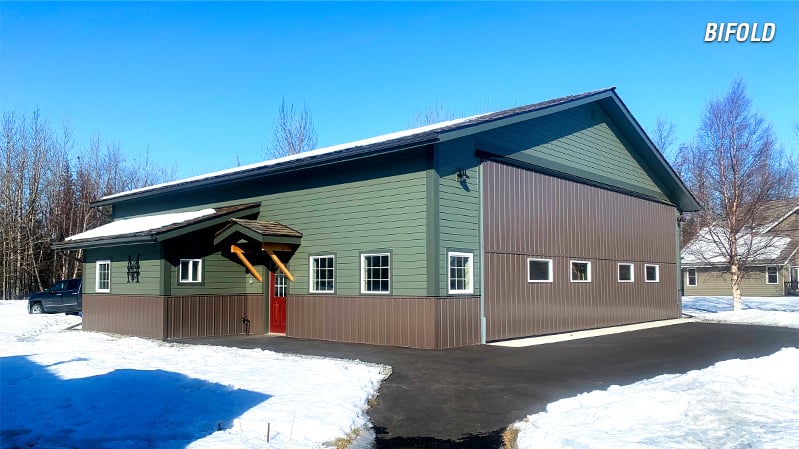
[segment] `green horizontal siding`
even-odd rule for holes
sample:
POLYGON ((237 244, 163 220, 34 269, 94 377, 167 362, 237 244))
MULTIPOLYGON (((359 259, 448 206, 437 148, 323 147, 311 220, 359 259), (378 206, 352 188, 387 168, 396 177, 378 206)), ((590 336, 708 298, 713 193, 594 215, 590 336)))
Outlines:
POLYGON ((426 295, 426 180, 423 154, 392 163, 404 166, 400 173, 381 175, 385 170, 378 166, 368 165, 364 167, 371 175, 343 184, 305 188, 262 196, 261 219, 278 221, 303 233, 302 244, 291 260, 291 270, 296 280, 290 287, 291 294, 307 294, 309 285, 309 257, 313 255, 336 254, 336 295, 360 295, 360 252, 389 250, 392 254, 392 295, 426 295))
POLYGON ((480 295, 480 247, 479 222, 480 204, 479 161, 474 154, 475 146, 472 138, 465 137, 439 144, 438 173, 438 225, 439 229, 438 250, 439 275, 437 295, 446 295, 448 287, 448 261, 447 252, 451 251, 472 253, 474 266, 473 274, 474 294, 480 295), (465 169, 469 178, 463 183, 458 180, 457 170, 465 169))
POLYGON ((158 295, 161 279, 161 270, 160 251, 158 243, 149 245, 135 245, 107 248, 87 249, 85 257, 83 289, 84 293, 96 293, 96 261, 111 260, 111 294, 130 295, 158 295), (139 282, 128 282, 127 269, 129 255, 134 259, 140 254, 140 271, 139 282))
POLYGON ((582 106, 482 133, 475 137, 482 142, 489 142, 507 150, 505 156, 514 157, 551 169, 665 200, 666 196, 655 176, 599 106, 594 104, 582 106))
MULTIPOLYGON (((360 295, 360 252, 376 250, 390 250, 392 254, 392 295, 421 296, 427 294, 427 223, 425 150, 419 149, 404 152, 400 155, 383 156, 270 177, 244 183, 230 183, 155 199, 126 201, 115 206, 116 218, 217 207, 250 202, 261 202, 258 220, 277 221, 303 233, 302 244, 290 260, 289 267, 296 280, 288 286, 291 294, 307 294, 309 285, 309 255, 336 253, 336 295, 360 295)), ((231 294, 260 292, 263 287, 253 284, 239 262, 221 254, 222 248, 204 248, 200 252, 204 260, 204 281, 202 285, 177 284, 177 259, 193 258, 191 250, 197 251, 197 242, 213 241, 213 235, 192 234, 189 239, 166 242, 168 260, 164 269, 169 275, 168 290, 173 294, 231 294)), ((252 263, 261 270, 266 261, 248 254, 252 263)))

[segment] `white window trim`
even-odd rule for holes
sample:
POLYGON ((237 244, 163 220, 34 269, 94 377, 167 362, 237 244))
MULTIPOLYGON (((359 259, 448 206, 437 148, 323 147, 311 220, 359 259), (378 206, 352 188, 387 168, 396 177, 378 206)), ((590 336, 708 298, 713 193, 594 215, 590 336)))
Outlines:
POLYGON ((335 293, 336 282, 335 255, 331 254, 326 255, 318 255, 309 257, 309 293, 335 293), (316 290, 314 287, 315 282, 314 263, 313 264, 314 259, 323 259, 325 258, 331 258, 333 263, 333 286, 332 290, 316 290))
POLYGON ((456 252, 447 252, 447 280, 448 294, 473 294, 474 290, 473 280, 474 276, 473 255, 472 253, 456 252), (466 280, 467 288, 462 290, 455 289, 451 289, 451 257, 466 257, 468 260, 468 268, 469 276, 466 280))
POLYGON ((698 285, 698 274, 695 268, 687 268, 686 271, 686 286, 694 287, 698 285), (691 278, 689 274, 692 269, 694 272, 694 282, 692 285, 690 282, 690 278, 691 278))
POLYGON ((540 258, 528 257, 526 265, 527 275, 527 279, 528 283, 552 283, 554 278, 553 267, 553 259, 540 258), (531 261, 542 262, 547 262, 548 266, 548 280, 534 280, 530 279, 530 265, 529 265, 531 261))
POLYGON ((767 266, 766 269, 766 285, 777 285, 780 283, 779 280, 779 271, 780 271, 778 266, 767 266), (776 270, 776 282, 772 282, 774 283, 769 282, 769 278, 768 269, 771 268, 775 268, 776 270))
POLYGON ((391 253, 387 252, 380 252, 376 253, 362 253, 360 256, 360 294, 377 295, 390 295, 392 290, 391 269, 391 253), (384 256, 388 256, 388 266, 389 270, 388 285, 388 291, 370 291, 366 289, 365 274, 365 261, 367 256, 384 256))
POLYGON ((644 278, 645 282, 652 283, 658 283, 659 281, 659 276, 660 266, 657 264, 645 264, 644 269, 644 278), (647 268, 650 267, 656 267, 655 274, 656 275, 654 280, 649 280, 647 277, 647 268))
POLYGON ((95 291, 101 293, 110 293, 111 289, 111 260, 98 260, 95 265, 96 275, 95 291), (108 289, 100 289, 100 264, 108 264, 108 289))
POLYGON ((194 259, 180 259, 178 266, 178 284, 195 284, 202 283, 203 262, 201 258, 196 258, 194 259), (187 261, 189 262, 189 280, 181 280, 182 268, 182 264, 187 261), (194 273, 194 261, 199 261, 198 269, 198 273, 194 273), (193 274, 196 274, 196 280, 191 279, 193 274))
POLYGON ((635 283, 635 267, 634 263, 622 262, 617 263, 617 282, 622 283, 635 283), (620 266, 625 265, 630 267, 630 280, 624 280, 620 279, 620 266))
POLYGON ((591 261, 581 260, 570 260, 569 267, 569 276, 570 282, 575 283, 592 283, 592 274, 591 261), (572 265, 575 263, 583 263, 587 264, 587 280, 574 280, 572 276, 572 265))

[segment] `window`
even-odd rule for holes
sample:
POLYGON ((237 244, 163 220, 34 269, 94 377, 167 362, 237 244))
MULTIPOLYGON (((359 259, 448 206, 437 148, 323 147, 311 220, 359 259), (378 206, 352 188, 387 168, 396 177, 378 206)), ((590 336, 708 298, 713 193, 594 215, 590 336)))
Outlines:
POLYGON ((767 278, 766 283, 769 284, 777 284, 778 282, 778 267, 768 267, 766 268, 767 278))
POLYGON ((110 273, 111 263, 107 260, 102 261, 96 261, 96 292, 110 292, 110 273))
POLYGON ((617 263, 617 278, 618 282, 622 282, 629 283, 634 282, 634 265, 631 263, 617 263))
POLYGON ((577 261, 573 260, 570 262, 571 266, 571 282, 591 282, 591 263, 588 261, 577 261))
POLYGON ((178 276, 179 283, 198 283, 202 281, 201 271, 202 265, 201 259, 181 259, 179 267, 179 278, 178 276))
POLYGON ((335 283, 334 279, 335 269, 335 255, 326 255, 322 256, 310 256, 310 293, 334 293, 335 283))
POLYGON ((451 252, 448 255, 448 262, 449 282, 448 293, 453 294, 465 293, 469 294, 473 293, 473 254, 469 253, 451 252))
POLYGON ((687 281, 687 285, 690 286, 697 286, 697 276, 696 269, 691 268, 686 270, 687 281))
POLYGON ((380 253, 378 254, 361 254, 361 293, 379 293, 383 294, 390 293, 390 253, 380 253))
POLYGON ((651 265, 647 264, 645 267, 645 282, 659 282, 659 265, 651 265))
POLYGON ((285 297, 287 288, 285 273, 281 272, 276 272, 274 279, 274 297, 285 297))
POLYGON ((553 282, 552 269, 552 259, 544 259, 528 258, 528 282, 553 282))

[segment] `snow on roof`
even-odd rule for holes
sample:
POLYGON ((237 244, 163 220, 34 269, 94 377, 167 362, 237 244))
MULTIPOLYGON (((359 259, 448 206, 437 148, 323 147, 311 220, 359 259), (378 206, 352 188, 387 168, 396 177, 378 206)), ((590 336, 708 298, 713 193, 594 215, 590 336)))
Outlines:
POLYGON ((141 232, 150 231, 203 217, 216 213, 215 209, 203 209, 203 210, 155 215, 125 219, 121 219, 76 235, 71 236, 65 239, 65 241, 74 241, 93 238, 110 237, 141 232))
MULTIPOLYGON (((728 259, 725 248, 727 237, 727 230, 717 227, 711 228, 702 228, 688 245, 682 250, 682 264, 699 264, 703 263, 718 264, 727 263, 728 259)), ((751 260, 762 261, 776 261, 792 240, 791 238, 774 236, 773 234, 752 235, 739 235, 738 242, 738 254, 751 260)))
POLYGON ((351 142, 313 150, 247 165, 168 182, 105 196, 100 200, 107 200, 151 190, 208 179, 230 174, 276 165, 287 162, 333 153, 344 150, 376 144, 427 132, 434 131, 464 123, 493 113, 489 112, 472 116, 387 134, 351 142))

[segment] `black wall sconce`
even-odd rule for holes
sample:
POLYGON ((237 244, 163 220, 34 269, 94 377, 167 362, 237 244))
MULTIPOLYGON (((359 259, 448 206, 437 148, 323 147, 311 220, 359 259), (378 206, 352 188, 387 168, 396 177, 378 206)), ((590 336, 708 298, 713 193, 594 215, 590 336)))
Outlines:
POLYGON ((457 172, 457 178, 459 182, 465 182, 465 180, 470 178, 468 174, 467 173, 466 169, 458 169, 457 172))

